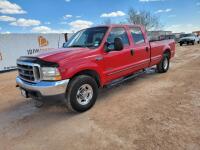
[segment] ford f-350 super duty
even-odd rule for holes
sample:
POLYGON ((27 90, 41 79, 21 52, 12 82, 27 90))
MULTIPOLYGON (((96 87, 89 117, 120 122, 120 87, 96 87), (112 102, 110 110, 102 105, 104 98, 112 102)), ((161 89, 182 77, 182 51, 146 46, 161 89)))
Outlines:
POLYGON ((52 96, 63 95, 63 99, 68 107, 70 109, 79 112, 85 111, 91 108, 95 103, 98 93, 98 88, 107 86, 108 85, 130 76, 146 68, 156 65, 157 67, 157 72, 164 73, 168 71, 171 58, 175 55, 175 40, 168 40, 149 42, 147 36, 146 30, 141 25, 107 25, 105 26, 100 26, 88 28, 80 31, 73 35, 69 40, 69 41, 63 44, 63 48, 49 50, 51 51, 42 52, 36 56, 29 57, 23 56, 18 59, 17 63, 19 74, 16 78, 17 87, 19 87, 22 93, 26 98, 31 97, 36 101, 37 106, 41 106, 45 97, 52 96))

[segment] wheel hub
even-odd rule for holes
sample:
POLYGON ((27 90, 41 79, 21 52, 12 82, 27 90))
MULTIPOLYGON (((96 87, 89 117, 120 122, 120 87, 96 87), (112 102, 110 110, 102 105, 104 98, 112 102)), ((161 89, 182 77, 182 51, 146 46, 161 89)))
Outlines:
POLYGON ((79 104, 82 105, 87 105, 91 100, 93 96, 93 91, 92 87, 88 84, 84 84, 78 89, 76 97, 79 104))

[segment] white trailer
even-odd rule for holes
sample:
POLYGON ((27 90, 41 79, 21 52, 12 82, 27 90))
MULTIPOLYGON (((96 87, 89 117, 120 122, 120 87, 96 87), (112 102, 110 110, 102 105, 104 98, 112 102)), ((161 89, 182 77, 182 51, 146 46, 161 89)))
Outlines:
POLYGON ((52 48, 60 48, 67 39, 67 38, 71 36, 71 34, 61 34, 54 33, 50 34, 0 34, 0 72, 3 71, 14 69, 16 69, 16 60, 21 56, 30 56, 35 54, 39 52, 40 51, 47 51, 52 48))

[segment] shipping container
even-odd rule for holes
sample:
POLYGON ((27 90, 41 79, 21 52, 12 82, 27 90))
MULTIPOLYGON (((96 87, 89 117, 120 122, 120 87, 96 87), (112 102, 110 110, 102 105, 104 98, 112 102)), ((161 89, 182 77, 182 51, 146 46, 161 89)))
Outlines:
POLYGON ((16 60, 21 56, 31 56, 36 54, 41 51, 47 51, 52 48, 59 48, 63 46, 63 43, 73 34, 59 34, 55 33, 49 34, 33 34, 29 33, 31 34, 0 34, 0 72, 13 69, 16 69, 16 60))

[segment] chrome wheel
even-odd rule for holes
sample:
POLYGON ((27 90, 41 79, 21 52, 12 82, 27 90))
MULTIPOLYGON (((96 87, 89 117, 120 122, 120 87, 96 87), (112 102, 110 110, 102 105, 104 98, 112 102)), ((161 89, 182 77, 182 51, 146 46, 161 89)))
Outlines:
POLYGON ((78 89, 76 97, 79 104, 82 105, 87 105, 91 100, 93 96, 93 87, 92 89, 91 85, 87 84, 84 84, 78 89))
POLYGON ((168 58, 166 56, 163 62, 163 67, 165 71, 168 67, 168 58))

